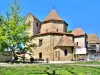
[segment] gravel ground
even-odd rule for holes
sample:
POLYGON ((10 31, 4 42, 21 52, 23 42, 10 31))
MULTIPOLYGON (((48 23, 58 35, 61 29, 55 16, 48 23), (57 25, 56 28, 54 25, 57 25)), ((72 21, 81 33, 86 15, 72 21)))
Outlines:
POLYGON ((72 65, 83 66, 87 66, 98 67, 96 66, 100 67, 100 65, 98 64, 79 64, 75 63, 74 65, 74 62, 70 61, 49 61, 49 63, 44 62, 40 63, 42 62, 38 63, 34 63, 30 64, 26 63, 27 64, 20 63, 18 64, 14 63, 15 64, 7 63, 0 63, 0 67, 8 67, 13 66, 11 67, 16 66, 33 66, 31 65, 35 66, 33 65, 39 65, 52 64, 60 65, 65 64, 72 65))

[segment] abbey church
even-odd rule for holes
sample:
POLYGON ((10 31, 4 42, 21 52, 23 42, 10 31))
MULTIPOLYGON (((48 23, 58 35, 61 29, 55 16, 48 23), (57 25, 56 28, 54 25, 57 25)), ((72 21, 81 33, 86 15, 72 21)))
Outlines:
POLYGON ((77 28, 71 33, 66 32, 68 31, 68 23, 64 21, 54 9, 53 9, 43 22, 42 22, 35 16, 30 13, 28 15, 26 19, 25 23, 30 25, 29 32, 30 33, 29 36, 33 38, 31 42, 29 43, 35 43, 37 45, 36 48, 32 48, 33 53, 32 57, 46 60, 47 58, 51 61, 58 61, 56 60, 63 61, 69 61, 77 59, 83 57, 81 58, 85 58, 87 54, 87 35, 83 30, 82 28, 77 28))

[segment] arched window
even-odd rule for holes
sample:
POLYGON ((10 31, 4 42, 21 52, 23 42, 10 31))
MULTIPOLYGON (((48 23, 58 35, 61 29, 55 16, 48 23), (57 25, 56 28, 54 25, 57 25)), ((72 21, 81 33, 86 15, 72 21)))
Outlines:
POLYGON ((38 21, 36 24, 38 28, 38 21))
POLYGON ((28 23, 29 27, 31 24, 30 20, 28 23))
POLYGON ((48 30, 46 28, 46 32, 48 32, 48 30))
POLYGON ((42 53, 39 53, 39 59, 43 58, 42 57, 42 53))
POLYGON ((78 46, 78 41, 77 44, 78 46))
POLYGON ((57 30, 58 32, 58 29, 57 30))
POLYGON ((39 46, 43 45, 42 44, 42 39, 39 39, 39 46))
POLYGON ((64 55, 67 56, 67 49, 64 50, 64 55))

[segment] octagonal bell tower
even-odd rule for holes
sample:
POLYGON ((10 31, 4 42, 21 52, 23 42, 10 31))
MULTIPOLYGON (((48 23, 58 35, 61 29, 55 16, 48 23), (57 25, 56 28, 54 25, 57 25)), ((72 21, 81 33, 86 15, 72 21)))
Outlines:
POLYGON ((61 32, 59 33, 63 32, 67 32, 67 28, 68 24, 59 16, 57 12, 53 9, 50 13, 42 23, 41 26, 40 33, 44 33, 55 32, 61 32))

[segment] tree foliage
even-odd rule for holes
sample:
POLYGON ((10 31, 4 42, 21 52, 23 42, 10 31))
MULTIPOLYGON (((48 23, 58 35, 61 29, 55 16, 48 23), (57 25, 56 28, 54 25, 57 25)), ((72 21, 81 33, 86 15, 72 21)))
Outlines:
POLYGON ((26 31, 26 30, 28 26, 29 25, 26 25, 24 21, 25 21, 25 17, 24 19, 20 14, 21 13, 20 4, 16 1, 18 0, 14 0, 14 2, 10 7, 10 12, 6 12, 6 17, 3 17, 1 14, 0 17, 1 21, 0 19, 1 23, 0 24, 0 50, 3 50, 8 49, 12 51, 14 56, 15 56, 15 50, 20 50, 21 45, 25 46, 26 42, 28 42, 29 39, 28 34, 26 31))
POLYGON ((69 30, 68 33, 72 33, 72 30, 69 30))
POLYGON ((4 28, 2 24, 3 18, 2 14, 1 16, 0 14, 0 50, 3 51, 6 47, 7 49, 7 45, 5 44, 7 40, 6 36, 4 36, 4 28))

